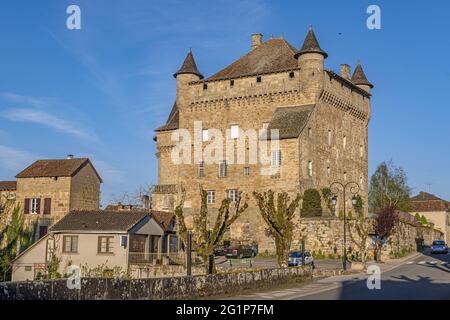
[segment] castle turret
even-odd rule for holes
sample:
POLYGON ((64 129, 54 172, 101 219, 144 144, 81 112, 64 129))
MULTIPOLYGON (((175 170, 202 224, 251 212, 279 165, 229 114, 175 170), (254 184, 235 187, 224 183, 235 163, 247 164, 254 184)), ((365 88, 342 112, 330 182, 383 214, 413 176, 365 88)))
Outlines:
POLYGON ((176 79, 176 97, 177 105, 180 107, 184 105, 184 101, 189 93, 188 86, 189 88, 189 83, 193 81, 197 81, 203 79, 203 75, 199 72, 197 67, 191 49, 185 59, 181 68, 173 75, 176 79))
POLYGON ((303 83, 303 89, 305 93, 310 93, 310 97, 311 101, 314 101, 316 95, 318 95, 321 89, 322 81, 322 77, 324 69, 324 61, 329 55, 323 50, 321 48, 313 31, 312 26, 310 26, 308 33, 300 50, 294 56, 298 61, 298 65, 300 69, 300 78, 303 83))
POLYGON ((351 81, 360 88, 364 90, 370 94, 371 90, 374 86, 368 81, 366 76, 359 61, 358 62, 358 63, 353 74, 351 81))

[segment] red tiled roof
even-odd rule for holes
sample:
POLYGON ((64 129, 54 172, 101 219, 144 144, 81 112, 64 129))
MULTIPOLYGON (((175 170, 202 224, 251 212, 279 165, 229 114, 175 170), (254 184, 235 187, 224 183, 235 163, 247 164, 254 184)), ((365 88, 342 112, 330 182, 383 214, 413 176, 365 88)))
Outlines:
POLYGON ((26 178, 49 177, 72 177, 78 173, 84 166, 90 164, 100 181, 101 182, 103 181, 96 171, 94 167, 88 158, 76 158, 72 159, 67 159, 45 160, 39 160, 35 162, 18 174, 17 173, 16 178, 26 178))
POLYGON ((16 181, 0 181, 0 191, 15 191, 16 189, 16 181))
POLYGON ((411 212, 421 212, 450 211, 450 204, 449 202, 438 197, 432 194, 424 192, 420 192, 416 197, 411 198, 411 212))

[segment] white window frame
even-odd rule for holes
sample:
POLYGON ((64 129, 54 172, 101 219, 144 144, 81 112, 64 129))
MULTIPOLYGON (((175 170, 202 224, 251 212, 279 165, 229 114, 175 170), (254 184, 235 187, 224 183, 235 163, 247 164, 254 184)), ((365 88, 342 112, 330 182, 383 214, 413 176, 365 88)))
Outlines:
POLYGON ((272 152, 272 156, 271 161, 272 167, 281 167, 282 161, 282 157, 281 150, 275 150, 273 151, 272 152))
POLYGON ((250 167, 244 167, 244 176, 250 176, 250 171, 251 173, 250 168, 250 167))
POLYGON ((313 176, 313 165, 312 161, 308 161, 308 176, 311 177, 313 176))
POLYGON ((202 141, 205 142, 209 141, 209 133, 208 129, 203 129, 202 132, 202 141))
POLYGON ((231 139, 238 139, 239 137, 239 125, 231 125, 230 130, 231 139))
POLYGON ((207 193, 207 204, 214 204, 215 202, 215 190, 208 190, 207 193))
POLYGON ((227 175, 227 164, 226 160, 223 160, 219 162, 219 177, 226 177, 227 175))
POLYGON ((38 198, 31 198, 30 201, 30 214, 39 214, 39 211, 38 213, 37 208, 38 198))
POLYGON ((228 197, 233 203, 237 202, 238 198, 238 190, 236 189, 229 189, 228 192, 228 197))
POLYGON ((198 165, 198 177, 204 177, 205 175, 205 163, 204 161, 200 161, 198 165))

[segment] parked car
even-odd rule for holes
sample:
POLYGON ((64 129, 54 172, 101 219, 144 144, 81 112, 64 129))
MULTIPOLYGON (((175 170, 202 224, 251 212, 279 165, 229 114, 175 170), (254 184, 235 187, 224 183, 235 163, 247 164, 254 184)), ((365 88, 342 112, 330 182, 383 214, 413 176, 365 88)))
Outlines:
POLYGON ((431 247, 431 254, 439 253, 444 254, 448 254, 448 248, 446 244, 443 240, 434 240, 431 247))
MULTIPOLYGON (((288 266, 302 266, 303 260, 302 252, 300 251, 291 251, 289 254, 288 266)), ((314 268, 314 259, 310 253, 309 252, 305 252, 305 265, 312 265, 314 268)))
POLYGON ((214 251, 214 255, 217 256, 224 256, 225 254, 224 249, 225 251, 226 247, 222 245, 223 246, 217 246, 214 251))
POLYGON ((254 251, 252 247, 253 246, 239 245, 236 246, 234 246, 223 249, 226 257, 237 258, 241 259, 244 258, 254 257, 254 251))

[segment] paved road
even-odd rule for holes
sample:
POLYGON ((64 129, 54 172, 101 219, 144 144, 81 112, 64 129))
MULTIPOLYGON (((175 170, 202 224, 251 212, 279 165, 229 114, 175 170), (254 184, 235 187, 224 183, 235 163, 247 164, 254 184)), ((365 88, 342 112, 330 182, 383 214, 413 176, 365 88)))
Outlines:
POLYGON ((384 299, 404 299, 408 300, 417 299, 445 299, 450 300, 450 255, 438 255, 420 254, 409 260, 398 263, 389 263, 381 265, 381 290, 368 290, 367 285, 367 274, 356 274, 329 278, 287 289, 259 292, 231 298, 233 299, 268 299, 275 300, 279 299, 286 300, 339 300, 384 299))
MULTIPOLYGON (((272 258, 264 258, 258 257, 250 259, 226 259, 225 257, 216 257, 216 266, 219 270, 221 269, 225 270, 231 268, 237 269, 241 268, 245 269, 250 268, 250 261, 251 259, 251 268, 278 268, 278 264, 276 259, 272 258)), ((328 269, 326 270, 334 269, 338 269, 342 268, 342 261, 338 260, 316 260, 315 265, 317 269, 328 269)))

